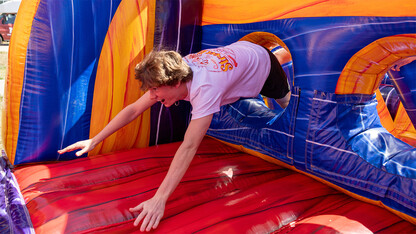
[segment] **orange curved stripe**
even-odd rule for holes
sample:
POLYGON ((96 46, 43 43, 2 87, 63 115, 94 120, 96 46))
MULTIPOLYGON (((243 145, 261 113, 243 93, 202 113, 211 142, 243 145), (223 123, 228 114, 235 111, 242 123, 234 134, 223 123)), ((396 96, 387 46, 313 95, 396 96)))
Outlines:
MULTIPOLYGON (((151 51, 153 44, 155 4, 155 0, 123 0, 120 4, 113 18, 103 45, 102 52, 98 64, 94 92, 90 131, 90 137, 95 136, 99 132, 126 106, 134 102, 144 93, 140 91, 139 83, 134 79, 134 68, 137 63, 143 59, 144 55, 151 51)), ((150 111, 147 111, 138 118, 106 139, 93 150, 89 155, 95 155, 120 150, 148 146, 150 130, 150 111)))
POLYGON ((202 25, 219 24, 250 23, 287 18, 310 17, 352 16, 384 16, 389 17, 412 16, 416 16, 416 2, 408 0, 399 0, 395 1, 385 0, 370 0, 366 1, 358 0, 339 0, 335 1, 325 0, 297 0, 287 1, 265 0, 251 1, 253 0, 231 0, 227 1, 219 0, 205 0, 203 8, 202 25))
POLYGON ((29 41, 33 20, 37 10, 40 0, 34 0, 32 1, 23 1, 20 5, 16 20, 14 26, 9 46, 7 75, 4 92, 4 107, 2 111, 2 138, 6 153, 10 161, 14 163, 18 137, 20 118, 20 105, 26 61, 27 47, 29 41))
POLYGON ((378 89, 379 85, 385 74, 395 62, 407 57, 416 55, 415 47, 416 49, 416 34, 403 34, 382 38, 370 44, 355 54, 348 62, 344 68, 338 80, 335 92, 337 94, 371 94, 378 89))
POLYGON ((239 40, 242 41, 249 41, 253 43, 258 44, 267 48, 271 50, 279 46, 281 46, 287 50, 288 52, 289 50, 285 43, 275 35, 271 33, 267 32, 262 32, 258 31, 260 32, 253 32, 246 35, 239 40))
POLYGON ((399 106, 396 116, 394 120, 394 126, 398 136, 397 137, 407 143, 415 147, 416 147, 416 132, 415 128, 406 111, 401 102, 399 106))
POLYGON ((376 95, 378 103, 377 106, 378 114, 380 118, 382 126, 393 135, 397 138, 415 147, 416 147, 416 131, 402 103, 400 101, 399 107, 397 111, 395 119, 393 120, 390 114, 382 96, 379 90, 376 90, 376 95))
POLYGON ((416 34, 403 34, 382 38, 370 44, 355 54, 348 62, 344 68, 338 80, 335 92, 337 94, 371 94, 376 92, 377 96, 378 104, 377 108, 383 127, 396 137, 414 146, 416 145, 416 131, 401 103, 394 121, 393 121, 381 96, 378 90, 380 84, 385 74, 391 67, 396 62, 404 58, 416 55, 416 34))

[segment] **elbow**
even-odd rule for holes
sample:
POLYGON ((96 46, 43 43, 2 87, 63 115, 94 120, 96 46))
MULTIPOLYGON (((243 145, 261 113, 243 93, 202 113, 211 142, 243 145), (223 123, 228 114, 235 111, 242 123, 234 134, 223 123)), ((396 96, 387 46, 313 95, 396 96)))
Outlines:
POLYGON ((183 149, 189 152, 196 152, 199 146, 199 144, 193 141, 186 141, 184 140, 181 146, 183 149))
POLYGON ((130 119, 130 121, 131 121, 137 118, 141 113, 139 110, 137 110, 133 104, 131 104, 126 107, 125 107, 127 115, 130 119))

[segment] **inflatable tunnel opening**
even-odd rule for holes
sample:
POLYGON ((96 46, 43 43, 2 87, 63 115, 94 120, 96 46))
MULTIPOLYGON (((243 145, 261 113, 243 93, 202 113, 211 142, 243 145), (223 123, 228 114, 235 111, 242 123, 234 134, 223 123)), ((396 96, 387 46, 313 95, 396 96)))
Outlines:
POLYGON ((260 31, 256 31, 248 34, 242 37, 239 41, 248 41, 262 46, 272 52, 272 54, 276 57, 286 76, 287 81, 289 89, 289 93, 284 97, 280 99, 269 98, 263 95, 263 99, 266 105, 271 109, 277 109, 281 111, 280 109, 285 109, 288 105, 290 101, 291 94, 290 90, 292 90, 294 85, 294 71, 292 59, 292 56, 288 47, 279 37, 272 33, 260 31))
POLYGON ((336 87, 336 94, 369 94, 376 93, 378 104, 377 108, 380 119, 383 126, 385 128, 396 137, 415 147, 415 143, 416 132, 414 127, 416 120, 414 112, 416 100, 412 100, 412 92, 416 87, 412 79, 415 74, 411 74, 416 68, 414 60, 416 55, 416 34, 406 34, 381 38, 368 45, 353 55, 344 68, 341 74, 336 87), (390 85, 385 85, 387 78, 390 85), (389 99, 387 104, 387 95, 389 95, 389 99), (400 66, 402 71, 398 68, 394 68, 400 66))

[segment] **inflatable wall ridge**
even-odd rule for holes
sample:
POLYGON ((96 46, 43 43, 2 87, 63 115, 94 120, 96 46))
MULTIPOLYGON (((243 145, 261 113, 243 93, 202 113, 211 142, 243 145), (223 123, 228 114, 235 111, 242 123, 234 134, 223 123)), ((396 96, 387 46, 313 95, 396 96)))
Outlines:
MULTIPOLYGON (((294 148, 288 147, 292 139, 289 134, 278 134, 282 132, 287 132, 287 128, 281 125, 270 126, 277 131, 267 131, 270 135, 265 134, 265 129, 257 126, 250 128, 240 128, 238 127, 250 125, 250 121, 245 122, 239 116, 225 108, 214 119, 208 133, 211 136, 255 151, 269 156, 293 166, 298 170, 317 176, 344 189, 352 191, 360 196, 382 202, 386 206, 391 206, 391 203, 399 203, 393 209, 406 211, 409 218, 414 213, 415 197, 414 191, 407 189, 414 186, 415 173, 411 159, 416 152, 413 147, 395 138, 382 127, 376 109, 377 103, 375 95, 338 95, 315 91, 308 97, 312 104, 306 138, 296 133, 294 139, 298 145, 300 140, 305 142, 306 151, 298 151, 294 148), (293 159, 286 157, 285 152, 294 152, 293 159), (267 146, 268 141, 274 142, 273 149, 267 146), (240 129, 237 131, 227 131, 227 129, 240 129), (241 140, 252 136, 251 140, 241 140), (261 142, 266 145, 260 145, 256 142, 261 142), (407 188, 399 188, 405 184, 407 188), (259 139, 252 138, 257 135, 259 139)), ((243 103, 255 102, 259 99, 244 99, 237 105, 244 105, 243 103)), ((245 104, 254 108, 268 108, 264 106, 245 104)), ((290 111, 286 111, 281 118, 288 118, 290 111)), ((295 105, 293 99, 288 109, 295 105)), ((259 109, 247 111, 258 113, 259 109)), ((280 124, 286 120, 279 119, 280 124)), ((300 92, 301 100, 304 92, 300 92)), ((246 108, 239 108, 240 112, 246 108)))

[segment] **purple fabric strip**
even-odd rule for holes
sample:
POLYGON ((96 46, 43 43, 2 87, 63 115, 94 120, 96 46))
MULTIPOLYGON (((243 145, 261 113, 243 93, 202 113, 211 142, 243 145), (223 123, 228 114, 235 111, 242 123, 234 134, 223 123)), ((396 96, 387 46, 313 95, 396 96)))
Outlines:
POLYGON ((35 233, 33 227, 30 217, 23 198, 21 193, 17 182, 11 170, 7 160, 3 152, 3 157, 0 157, 0 200, 1 200, 0 207, 0 233, 35 233))

